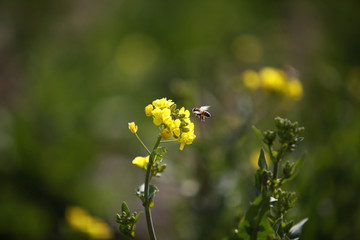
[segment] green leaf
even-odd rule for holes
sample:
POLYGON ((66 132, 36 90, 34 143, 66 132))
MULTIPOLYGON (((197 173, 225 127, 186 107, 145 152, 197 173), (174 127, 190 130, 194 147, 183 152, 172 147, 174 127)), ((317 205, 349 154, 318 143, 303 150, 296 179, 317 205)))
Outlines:
POLYGON ((136 214, 135 218, 133 219, 135 219, 135 223, 136 223, 142 213, 141 211, 140 213, 136 214))
POLYGON ((164 147, 158 147, 155 151, 157 155, 161 156, 167 152, 167 149, 164 147))
POLYGON ((302 220, 291 228, 289 232, 290 236, 290 240, 295 240, 300 239, 302 231, 304 225, 308 220, 308 218, 306 218, 302 220))
POLYGON ((267 152, 271 152, 269 151, 269 147, 268 145, 264 143, 263 138, 264 138, 263 135, 259 129, 258 129, 254 126, 252 126, 252 128, 255 133, 259 138, 264 148, 267 152))
POLYGON ((157 148, 152 152, 150 156, 149 163, 152 162, 150 163, 156 162, 160 162, 162 159, 162 155, 166 153, 167 151, 168 150, 164 147, 159 147, 157 148))
POLYGON ((252 128, 256 135, 261 139, 263 138, 261 131, 254 126, 252 126, 252 128))
POLYGON ((268 239, 269 236, 274 235, 274 231, 271 226, 268 220, 268 216, 270 211, 270 198, 269 194, 264 194, 266 195, 261 195, 252 203, 250 207, 246 213, 245 218, 243 218, 239 225, 238 234, 239 237, 248 240, 264 239, 268 239))
POLYGON ((261 169, 269 170, 268 169, 268 168, 264 153, 263 149, 260 150, 260 155, 258 161, 258 165, 260 168, 261 169))
POLYGON ((154 198, 156 193, 160 191, 159 190, 155 185, 150 185, 149 188, 149 205, 152 206, 153 204, 153 198, 154 198))

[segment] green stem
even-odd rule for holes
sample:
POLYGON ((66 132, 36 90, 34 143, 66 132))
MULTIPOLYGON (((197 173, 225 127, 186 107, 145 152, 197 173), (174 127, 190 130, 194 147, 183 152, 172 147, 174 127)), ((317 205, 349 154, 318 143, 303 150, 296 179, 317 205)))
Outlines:
POLYGON ((277 178, 278 168, 278 164, 279 162, 276 158, 274 165, 274 166, 273 180, 276 180, 277 178))
POLYGON ((136 132, 135 135, 139 141, 148 153, 150 156, 151 153, 146 146, 142 141, 137 134, 136 132))
MULTIPOLYGON (((144 203, 146 219, 149 235, 151 240, 156 240, 156 236, 154 230, 152 221, 150 208, 149 193, 149 185, 151 178, 151 169, 154 161, 153 157, 155 156, 148 151, 150 155, 149 162, 147 166, 147 168, 145 180, 145 205, 144 203)), ((161 141, 162 136, 159 136, 155 145, 153 149, 153 151, 158 147, 161 141)))
POLYGON ((159 142, 162 143, 166 143, 175 142, 179 142, 179 140, 175 139, 171 139, 173 140, 164 140, 159 142))
MULTIPOLYGON (((270 145, 268 145, 269 148, 269 152, 271 160, 274 164, 273 177, 273 184, 274 182, 277 178, 278 170, 278 166, 279 160, 276 156, 276 159, 273 154, 272 149, 270 145)), ((274 186, 272 183, 271 190, 274 191, 274 186)))

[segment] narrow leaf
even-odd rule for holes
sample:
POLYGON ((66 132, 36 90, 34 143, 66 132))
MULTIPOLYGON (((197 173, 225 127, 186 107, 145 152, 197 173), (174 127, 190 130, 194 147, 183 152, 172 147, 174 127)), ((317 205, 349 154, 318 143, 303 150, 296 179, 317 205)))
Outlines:
POLYGON ((264 143, 263 138, 264 138, 263 135, 260 130, 255 127, 256 126, 252 126, 252 128, 255 133, 259 138, 264 148, 268 153, 269 151, 269 147, 268 145, 264 143))
MULTIPOLYGON (((158 188, 154 185, 150 185, 149 188, 149 203, 151 203, 153 202, 153 198, 154 198, 156 193, 159 192, 158 188)), ((153 204, 149 204, 151 205, 153 204)))
POLYGON ((258 165, 260 168, 261 169, 269 170, 268 169, 268 168, 265 157, 263 149, 260 150, 260 155, 258 161, 258 165))
POLYGON ((291 228, 289 232, 290 236, 290 239, 293 240, 299 239, 301 235, 304 224, 308 221, 308 218, 306 218, 302 220, 291 228))

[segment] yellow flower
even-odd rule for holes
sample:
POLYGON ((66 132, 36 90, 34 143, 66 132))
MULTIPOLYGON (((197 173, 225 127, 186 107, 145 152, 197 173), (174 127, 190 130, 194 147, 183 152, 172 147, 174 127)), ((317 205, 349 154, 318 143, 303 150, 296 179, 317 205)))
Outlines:
POLYGON ((294 78, 289 80, 286 85, 285 92, 284 90, 285 95, 295 100, 300 100, 303 94, 303 88, 301 82, 297 79, 294 78))
POLYGON ((149 156, 145 157, 137 157, 131 162, 134 164, 142 168, 146 169, 147 165, 149 161, 149 156))
POLYGON ((259 72, 262 83, 262 85, 265 89, 273 91, 280 92, 284 89, 286 82, 286 77, 283 71, 274 68, 268 67, 264 67, 266 68, 261 69, 260 74, 259 72))
POLYGON ((132 123, 128 123, 128 126, 131 132, 134 134, 137 132, 138 128, 137 124, 136 126, 134 122, 130 122, 132 123))
POLYGON ((155 125, 159 126, 162 122, 162 113, 160 109, 156 108, 157 109, 154 109, 152 113, 154 117, 153 121, 155 125))
POLYGON ((191 144, 195 138, 194 131, 194 125, 190 119, 190 112, 183 107, 176 109, 176 104, 172 100, 168 100, 164 98, 154 100, 151 105, 150 104, 145 107, 145 115, 153 117, 153 123, 160 128, 160 134, 163 139, 168 139, 172 136, 179 141, 181 145, 180 148, 182 150, 186 144, 191 144))
POLYGON ((180 150, 184 150, 183 149, 186 143, 187 144, 192 144, 193 140, 197 137, 196 136, 191 130, 191 132, 183 133, 181 134, 180 141, 181 145, 180 146, 180 150))
POLYGON ((252 70, 246 70, 242 75, 243 82, 246 87, 252 90, 255 90, 259 88, 261 83, 261 81, 260 77, 258 73, 252 70))
POLYGON ((187 109, 186 111, 184 107, 182 107, 179 111, 179 115, 180 115, 184 114, 184 117, 187 118, 190 116, 190 113, 187 109))
POLYGON ((173 134, 175 137, 179 137, 181 133, 180 127, 181 123, 182 122, 178 119, 177 118, 174 122, 174 124, 172 126, 172 130, 173 134))
POLYGON ((145 112, 146 116, 150 117, 151 115, 152 117, 153 105, 151 104, 147 105, 145 108, 145 112))
POLYGON ((171 108, 169 107, 173 104, 172 100, 168 100, 165 98, 161 98, 163 99, 158 99, 153 101, 152 104, 155 108, 160 108, 161 110, 165 108, 171 108))

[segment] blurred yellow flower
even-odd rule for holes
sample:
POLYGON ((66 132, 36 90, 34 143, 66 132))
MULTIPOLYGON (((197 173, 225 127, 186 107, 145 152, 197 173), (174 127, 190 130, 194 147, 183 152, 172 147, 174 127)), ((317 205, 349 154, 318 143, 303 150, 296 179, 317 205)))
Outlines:
POLYGON ((147 165, 149 162, 149 156, 145 157, 141 157, 139 156, 135 158, 132 162, 134 164, 142 168, 146 169, 147 165))
POLYGON ((258 89, 260 87, 261 83, 260 77, 258 73, 252 70, 246 70, 242 75, 243 82, 246 87, 253 90, 258 89))
POLYGON ((128 123, 128 126, 131 132, 134 134, 137 132, 138 128, 137 124, 136 126, 134 122, 130 122, 132 123, 128 123))
POLYGON ((84 209, 80 207, 72 206, 66 208, 65 215, 66 219, 71 226, 77 229, 90 235, 91 238, 100 239, 108 239, 113 238, 113 233, 110 226, 104 221, 98 218, 92 216, 84 209))
POLYGON ((303 94, 303 88, 301 82, 297 79, 293 78, 295 79, 291 79, 286 83, 285 92, 284 90, 285 95, 295 100, 300 100, 303 94))
POLYGON ((286 82, 286 77, 285 73, 281 70, 269 67, 264 67, 266 68, 261 69, 259 74, 260 74, 261 81, 264 88, 268 90, 277 91, 275 92, 280 92, 284 89, 286 82))

